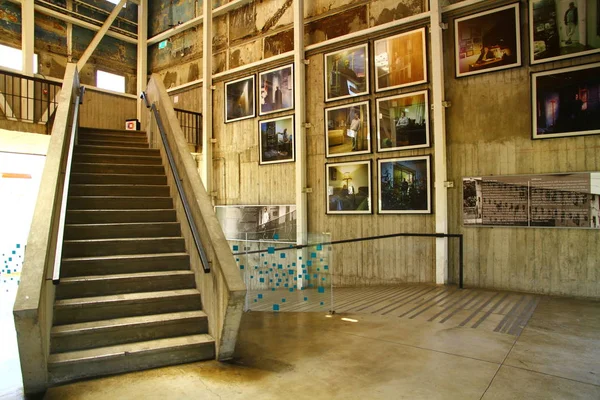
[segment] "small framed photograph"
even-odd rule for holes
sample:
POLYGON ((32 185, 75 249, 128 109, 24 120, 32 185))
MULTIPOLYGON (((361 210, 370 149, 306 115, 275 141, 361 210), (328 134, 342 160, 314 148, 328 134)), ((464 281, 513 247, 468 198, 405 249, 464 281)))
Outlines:
POLYGON ((255 108, 255 76, 254 75, 240 79, 225 83, 225 96, 226 100, 225 119, 226 123, 255 117, 256 113, 255 108))
POLYGON ((324 58, 325 84, 325 101, 329 101, 369 94, 368 55, 368 45, 364 44, 343 50, 325 54, 324 58))
POLYGON ((533 139, 538 139, 597 134, 600 134, 600 103, 599 99, 600 85, 600 62, 586 65, 541 72, 532 74, 532 109, 533 139))
POLYGON ((326 148, 326 157, 332 157, 371 153, 369 100, 325 109, 325 114, 326 134, 325 138, 326 148))
POLYGON ((371 205, 372 188, 371 187, 371 160, 363 161, 336 163, 326 164, 326 177, 327 201, 326 214, 371 214, 372 210, 371 205))
POLYGON ((596 0, 529 0, 530 55, 531 64, 536 64, 592 54, 600 52, 600 2, 596 0))
POLYGON ((381 214, 416 214, 431 213, 430 170, 430 156, 420 156, 416 157, 409 157, 386 159, 378 159, 379 190, 378 203, 378 212, 381 214))
POLYGON ((516 67, 521 65, 521 49, 519 3, 502 7, 455 19, 455 54, 456 76, 462 77, 516 67), (470 41, 471 45, 464 50, 463 44, 466 40, 470 41))
POLYGON ((376 85, 376 92, 398 88, 427 82, 427 68, 425 38, 425 28, 421 28, 413 31, 402 33, 398 35, 380 40, 375 41, 374 45, 376 77, 375 81, 376 85))
POLYGON ((428 91, 420 91, 377 99, 377 149, 379 152, 421 148, 430 146, 429 135, 429 116, 428 91))
POLYGON ((295 146, 294 139, 294 115, 289 116, 259 121, 260 165, 277 163, 292 162, 295 160, 294 150, 295 146))
POLYGON ((286 66, 270 70, 259 74, 259 80, 260 84, 259 89, 260 102, 259 115, 264 115, 276 112, 290 110, 294 108, 294 86, 293 63, 286 66))

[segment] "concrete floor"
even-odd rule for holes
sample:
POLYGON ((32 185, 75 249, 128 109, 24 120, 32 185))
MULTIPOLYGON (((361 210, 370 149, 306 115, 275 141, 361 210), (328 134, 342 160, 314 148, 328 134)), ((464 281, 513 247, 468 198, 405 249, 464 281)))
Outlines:
MULTIPOLYGON (((517 335, 459 325, 464 318, 458 313, 445 323, 419 318, 412 319, 368 314, 337 314, 329 318, 323 313, 293 313, 249 312, 244 315, 235 359, 229 363, 209 362, 194 363, 73 383, 48 390, 43 399, 374 399, 600 399, 600 302, 542 297, 527 324, 517 335), (346 321, 341 318, 350 318, 358 322, 346 321)), ((11 384, 0 378, 0 398, 22 398, 20 384, 11 384)))

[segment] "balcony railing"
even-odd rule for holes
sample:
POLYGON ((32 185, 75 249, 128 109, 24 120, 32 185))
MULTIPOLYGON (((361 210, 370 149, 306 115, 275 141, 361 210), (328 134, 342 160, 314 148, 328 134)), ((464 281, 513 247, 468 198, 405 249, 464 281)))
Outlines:
POLYGON ((180 123, 181 128, 188 143, 197 146, 202 146, 202 114, 200 113, 175 108, 176 115, 180 123))

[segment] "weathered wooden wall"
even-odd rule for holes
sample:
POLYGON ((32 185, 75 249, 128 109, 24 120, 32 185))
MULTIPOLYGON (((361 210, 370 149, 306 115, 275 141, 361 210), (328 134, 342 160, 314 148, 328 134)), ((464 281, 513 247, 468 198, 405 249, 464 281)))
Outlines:
POLYGON ((136 114, 137 100, 134 98, 126 97, 116 94, 107 93, 94 90, 87 90, 84 98, 84 102, 80 109, 80 126, 85 127, 91 127, 103 129, 125 129, 125 121, 128 119, 136 119, 136 114))

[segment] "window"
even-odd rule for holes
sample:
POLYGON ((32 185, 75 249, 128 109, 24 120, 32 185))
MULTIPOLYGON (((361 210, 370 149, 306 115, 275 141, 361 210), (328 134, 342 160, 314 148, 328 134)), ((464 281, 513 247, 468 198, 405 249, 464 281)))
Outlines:
MULTIPOLYGON (((0 44, 0 66, 3 67, 19 71, 23 71, 22 56, 22 50, 20 49, 14 48, 0 44)), ((38 73, 38 55, 34 53, 33 60, 33 73, 38 73)))
MULTIPOLYGON (((106 0, 109 2, 116 5, 118 4, 120 0, 106 0)), ((123 6, 124 9, 126 6, 126 2, 123 6)))
POLYGON ((112 91, 121 93, 125 93, 125 78, 126 77, 98 70, 96 76, 96 87, 112 91))

